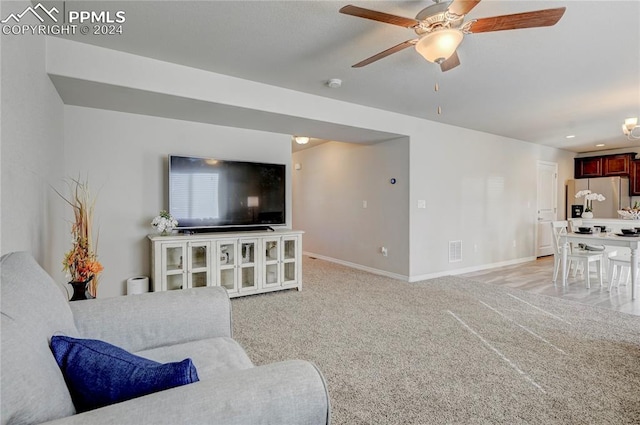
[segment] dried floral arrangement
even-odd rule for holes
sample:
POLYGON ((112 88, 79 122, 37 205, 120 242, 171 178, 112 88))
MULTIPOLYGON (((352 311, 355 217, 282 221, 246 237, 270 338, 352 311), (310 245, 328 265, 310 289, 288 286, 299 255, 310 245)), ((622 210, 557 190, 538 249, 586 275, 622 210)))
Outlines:
POLYGON ((70 282, 88 282, 88 292, 96 298, 99 281, 98 276, 103 270, 102 264, 98 261, 97 250, 97 237, 94 243, 92 235, 95 200, 90 193, 88 183, 76 179, 72 179, 67 182, 72 197, 68 198, 56 191, 73 209, 74 217, 71 228, 72 240, 72 247, 66 254, 63 261, 63 270, 69 273, 70 282))

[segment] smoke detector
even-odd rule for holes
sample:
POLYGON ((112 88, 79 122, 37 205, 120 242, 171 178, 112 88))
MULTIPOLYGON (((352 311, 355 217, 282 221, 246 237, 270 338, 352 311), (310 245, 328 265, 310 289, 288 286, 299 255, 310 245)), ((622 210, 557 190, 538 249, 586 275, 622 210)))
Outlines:
POLYGON ((342 80, 336 78, 332 78, 327 81, 327 86, 331 88, 340 88, 342 84, 342 80))

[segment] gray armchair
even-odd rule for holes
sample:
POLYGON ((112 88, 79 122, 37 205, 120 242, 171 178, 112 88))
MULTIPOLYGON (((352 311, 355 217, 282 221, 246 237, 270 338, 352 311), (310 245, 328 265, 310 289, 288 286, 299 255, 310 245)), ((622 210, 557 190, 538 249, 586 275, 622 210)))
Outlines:
POLYGON ((241 347, 231 337, 231 306, 226 290, 219 288, 205 288, 83 301, 69 303, 56 283, 27 253, 12 253, 1 257, 2 356, 1 361, 1 424, 31 424, 47 422, 58 424, 330 424, 330 404, 324 379, 315 366, 307 361, 293 360, 255 367, 241 347), (53 334, 63 334, 78 338, 100 339, 144 357, 161 362, 179 361, 190 356, 196 366, 200 382, 159 392, 76 415, 63 377, 49 347, 49 340, 53 334))

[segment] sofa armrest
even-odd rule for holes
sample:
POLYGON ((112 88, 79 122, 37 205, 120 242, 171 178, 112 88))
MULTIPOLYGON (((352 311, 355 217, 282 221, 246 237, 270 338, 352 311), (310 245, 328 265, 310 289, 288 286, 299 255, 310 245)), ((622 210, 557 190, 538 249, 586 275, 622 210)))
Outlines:
POLYGON ((219 287, 207 287, 163 292, 158 292, 127 296, 72 302, 70 304, 76 326, 82 338, 100 339, 133 352, 189 341, 223 336, 232 337, 231 304, 226 289, 219 287))
POLYGON ((232 425, 291 424, 325 425, 330 424, 330 404, 325 382, 321 374, 313 364, 300 360, 293 360, 222 374, 215 378, 168 390, 46 423, 52 425, 145 424, 228 424, 232 425))

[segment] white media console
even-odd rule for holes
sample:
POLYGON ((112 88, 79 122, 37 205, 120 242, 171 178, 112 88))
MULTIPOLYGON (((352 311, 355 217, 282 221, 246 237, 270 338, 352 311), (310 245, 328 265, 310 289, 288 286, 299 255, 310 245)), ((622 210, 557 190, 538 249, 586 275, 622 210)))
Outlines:
POLYGON ((294 288, 302 291, 302 231, 279 230, 272 231, 218 232, 193 234, 189 235, 175 234, 166 236, 152 235, 147 236, 151 242, 151 266, 153 275, 151 284, 153 291, 162 291, 209 286, 221 286, 227 289, 230 297, 234 297, 294 288))

